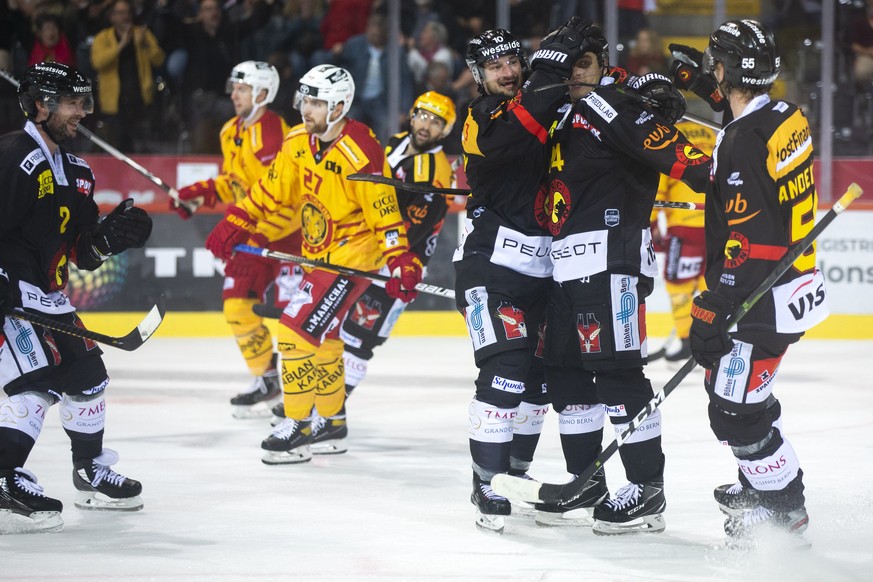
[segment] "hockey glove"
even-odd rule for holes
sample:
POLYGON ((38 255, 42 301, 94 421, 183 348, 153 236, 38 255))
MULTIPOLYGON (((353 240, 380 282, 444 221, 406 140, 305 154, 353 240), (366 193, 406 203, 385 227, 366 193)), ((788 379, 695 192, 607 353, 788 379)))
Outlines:
POLYGON ((143 209, 134 207, 133 199, 129 198, 121 203, 108 215, 101 220, 96 228, 91 234, 91 244, 94 256, 101 261, 131 248, 140 248, 144 246, 150 236, 152 228, 152 220, 143 209))
POLYGON ((687 109, 686 100, 666 76, 656 73, 650 73, 639 77, 630 77, 627 85, 652 102, 652 107, 658 110, 667 121, 672 124, 681 119, 687 109))
POLYGON ((14 306, 14 297, 12 293, 12 285, 6 272, 2 269, 0 269, 0 331, 1 333, 5 320, 6 312, 12 310, 14 306))
POLYGON ((575 15, 561 26, 551 32, 542 39, 539 49, 531 57, 531 70, 544 70, 556 73, 563 78, 570 78, 574 64, 583 55, 583 46, 585 38, 584 32, 592 23, 575 15))
POLYGON ((385 289, 387 294, 391 297, 409 303, 417 297, 418 293, 415 288, 422 280, 422 274, 423 266, 421 260, 413 253, 408 251, 399 255, 389 258, 387 264, 392 278, 386 282, 385 289))
POLYGON ((233 254, 235 245, 246 243, 252 237, 256 238, 252 242, 259 246, 266 240, 255 232, 255 224, 246 212, 235 205, 230 205, 227 210, 224 219, 217 224, 208 236, 205 243, 206 248, 216 257, 223 260, 229 259, 233 254))
POLYGON ((180 217, 186 220, 190 218, 195 210, 201 206, 206 206, 212 209, 215 205, 217 200, 215 182, 212 178, 194 183, 178 190, 178 195, 180 200, 188 203, 186 207, 171 199, 170 204, 170 208, 178 213, 180 217))
POLYGON ((727 101, 719 90, 716 80, 712 76, 702 73, 702 65, 703 53, 692 47, 676 44, 670 44, 669 48, 674 59, 671 64, 669 72, 674 84, 680 89, 694 93, 707 102, 714 111, 719 112, 725 110, 727 106, 727 101))
POLYGON ((690 346, 693 357, 702 367, 710 369, 715 368, 722 357, 733 349, 733 342, 728 332, 729 324, 727 319, 733 311, 733 305, 729 300, 711 291, 704 291, 694 299, 691 312, 692 322, 690 333, 690 346))

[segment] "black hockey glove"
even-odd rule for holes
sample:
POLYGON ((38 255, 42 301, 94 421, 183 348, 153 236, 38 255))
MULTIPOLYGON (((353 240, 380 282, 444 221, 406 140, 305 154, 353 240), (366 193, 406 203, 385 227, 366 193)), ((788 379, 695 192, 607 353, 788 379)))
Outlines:
POLYGON ((666 76, 656 73, 651 73, 638 77, 632 77, 628 79, 627 85, 652 102, 651 106, 656 109, 672 124, 681 119, 687 109, 687 103, 682 95, 666 76))
POLYGON ((0 331, 5 323, 5 314, 7 310, 12 310, 14 306, 14 297, 12 293, 12 286, 8 276, 4 270, 0 267, 0 331))
POLYGON ((556 73, 562 77, 568 79, 571 75, 573 66, 582 54, 583 43, 585 39, 584 32, 592 23, 575 15, 565 23, 554 30, 542 39, 539 49, 531 56, 531 70, 546 70, 556 73))
POLYGON ((733 305, 729 300, 711 291, 704 291, 694 299, 691 312, 692 320, 690 335, 690 346, 693 357, 702 367, 710 369, 715 368, 722 357, 733 349, 733 342, 728 332, 729 325, 727 319, 733 313, 733 305))
POLYGON ((91 241, 97 259, 104 260, 109 257, 120 253, 130 248, 139 248, 145 245, 151 233, 152 227, 152 221, 145 210, 133 206, 133 199, 127 199, 120 204, 108 215, 104 217, 92 234, 91 241))
POLYGON ((714 111, 719 112, 725 110, 727 106, 727 101, 719 90, 716 80, 710 75, 703 74, 702 69, 703 53, 696 49, 685 45, 670 44, 669 48, 674 59, 671 64, 669 72, 674 84, 680 89, 694 93, 707 102, 714 111))

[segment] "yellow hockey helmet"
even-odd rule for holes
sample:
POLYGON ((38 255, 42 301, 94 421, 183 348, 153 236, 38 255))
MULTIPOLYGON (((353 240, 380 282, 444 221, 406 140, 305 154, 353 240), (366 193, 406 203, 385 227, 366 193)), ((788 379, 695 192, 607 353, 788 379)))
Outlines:
POLYGON ((450 132, 456 120, 456 113, 455 106, 451 98, 434 91, 428 91, 417 98, 410 111, 410 117, 414 116, 415 112, 420 109, 431 113, 445 120, 446 124, 440 138, 445 138, 450 132))

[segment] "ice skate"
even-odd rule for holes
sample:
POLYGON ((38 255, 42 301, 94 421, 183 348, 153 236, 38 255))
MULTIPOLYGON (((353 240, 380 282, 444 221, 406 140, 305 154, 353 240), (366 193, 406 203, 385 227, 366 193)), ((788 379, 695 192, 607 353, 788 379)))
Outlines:
POLYGON ((502 533, 505 525, 504 516, 511 515, 511 505, 508 499, 498 495, 491 489, 490 482, 483 481, 474 473, 473 482, 473 491, 471 497, 471 501, 476 508, 476 525, 480 530, 496 533, 502 533))
POLYGON ((742 515, 745 510, 755 508, 759 503, 759 497, 757 492, 751 488, 744 487, 741 481, 731 484, 727 484, 716 487, 713 493, 721 511, 728 515, 742 515))
POLYGON ((265 418, 270 416, 273 405, 280 401, 282 396, 281 384, 277 370, 273 369, 254 379, 250 387, 245 391, 233 397, 230 402, 233 407, 232 416, 237 419, 265 418))
POLYGON ((285 418, 274 427, 270 436, 262 442, 261 448, 266 451, 262 458, 263 463, 269 465, 294 464, 304 463, 312 460, 312 453, 310 447, 312 443, 312 432, 309 420, 297 420, 285 418))
POLYGON ((547 526, 592 526, 594 522, 593 514, 595 506, 610 498, 603 469, 599 469, 586 484, 579 496, 566 503, 539 503, 535 505, 536 511, 535 521, 538 525, 547 526))
POLYGON ((321 417, 314 411, 311 423, 312 438, 311 451, 313 455, 328 455, 345 453, 348 449, 346 439, 348 432, 344 406, 338 414, 328 417, 321 417))
POLYGON ((271 411, 272 417, 270 423, 274 427, 282 422, 285 418, 284 403, 280 401, 272 407, 271 411))
POLYGON ((599 535, 616 535, 641 532, 657 533, 665 530, 665 522, 662 514, 666 507, 665 497, 663 491, 663 481, 638 484, 630 483, 618 491, 614 497, 595 507, 593 514, 594 519, 593 532, 599 535))
POLYGON ((60 531, 63 527, 63 521, 61 517, 62 505, 61 501, 45 496, 33 473, 21 467, 14 469, 0 470, 0 534, 36 533, 60 531))
POLYGON ((761 506, 746 510, 741 513, 729 516, 725 521, 724 528, 727 535, 726 543, 728 547, 736 549, 751 549, 764 539, 769 543, 773 542, 772 534, 780 532, 789 534, 788 540, 793 547, 810 547, 809 543, 802 535, 808 527, 809 518, 805 506, 791 511, 783 512, 770 510, 761 506))
POLYGON ((664 360, 670 363, 675 363, 684 364, 688 359, 692 357, 689 338, 682 338, 665 353, 664 360))
POLYGON ((142 488, 140 482, 126 477, 112 470, 111 465, 117 463, 119 456, 114 450, 104 449, 98 457, 84 462, 77 462, 74 467, 73 474, 73 482, 77 492, 75 503, 76 507, 87 510, 101 510, 134 511, 142 509, 143 503, 140 495, 142 488))

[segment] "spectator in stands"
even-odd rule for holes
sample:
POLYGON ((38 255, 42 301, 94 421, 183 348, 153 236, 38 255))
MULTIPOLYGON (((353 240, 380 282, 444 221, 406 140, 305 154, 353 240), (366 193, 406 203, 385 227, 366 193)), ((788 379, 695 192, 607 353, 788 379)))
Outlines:
POLYGON ((418 90, 421 91, 424 85, 426 72, 429 64, 435 62, 443 63, 449 70, 450 77, 454 64, 454 58, 450 49, 446 46, 448 35, 445 25, 438 21, 429 21, 424 25, 419 36, 408 40, 408 63, 418 90))
MULTIPOLYGON (((294 73, 295 89, 290 93, 292 100, 296 86, 297 79, 300 75, 299 71, 307 71, 317 64, 312 58, 322 45, 322 39, 320 29, 324 11, 323 4, 320 0, 288 0, 285 4, 282 14, 286 24, 282 41, 278 45, 277 49, 286 53, 297 73, 294 73)), ((284 78, 280 87, 285 86, 284 78)), ((290 102, 287 106, 293 110, 290 102)))
POLYGON ((372 8, 372 0, 327 0, 328 7, 320 26, 323 50, 317 51, 313 56, 313 64, 336 64, 343 52, 346 41, 356 35, 363 33, 372 8))
POLYGON ((637 33, 636 37, 629 51, 629 55, 625 66, 629 72, 642 76, 649 73, 667 74, 667 61, 662 42, 657 32, 650 28, 641 28, 637 33))
POLYGON ((850 35, 851 48, 854 56, 853 67, 853 76, 855 83, 861 86, 873 82, 873 0, 868 0, 866 9, 852 21, 850 35))
POLYGON ((98 32, 91 48, 91 63, 97 74, 98 100, 102 121, 100 132, 107 141, 123 151, 136 152, 146 151, 145 143, 151 124, 150 114, 155 94, 153 68, 163 65, 165 56, 155 37, 148 29, 133 23, 133 7, 130 0, 115 0, 109 13, 111 26, 98 32))
POLYGON ((372 128, 383 144, 401 121, 405 122, 410 108, 413 102, 414 91, 412 74, 408 65, 405 48, 401 48, 400 63, 400 110, 392 112, 388 111, 387 95, 388 69, 388 56, 385 49, 387 44, 387 21, 381 14, 372 14, 367 21, 366 32, 352 37, 346 41, 338 64, 349 71, 354 81, 356 94, 349 115, 372 128))
POLYGON ((37 15, 34 21, 35 29, 35 38, 28 61, 28 66, 45 61, 55 62, 75 66, 75 57, 65 34, 62 30, 60 17, 54 14, 43 12, 37 15))
POLYGON ((223 17, 220 0, 200 0, 197 22, 188 24, 180 23, 178 35, 184 41, 184 74, 182 78, 182 108, 187 126, 191 134, 191 148, 194 153, 220 154, 219 133, 225 121, 234 115, 232 103, 226 96, 226 81, 233 67, 240 59, 240 40, 260 29, 269 18, 270 6, 264 0, 253 0, 250 13, 235 21, 223 17))

